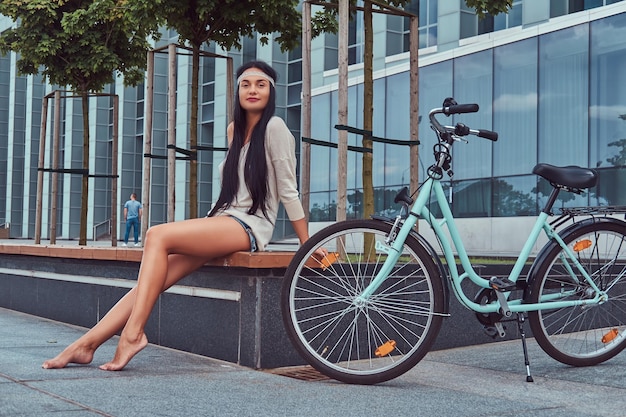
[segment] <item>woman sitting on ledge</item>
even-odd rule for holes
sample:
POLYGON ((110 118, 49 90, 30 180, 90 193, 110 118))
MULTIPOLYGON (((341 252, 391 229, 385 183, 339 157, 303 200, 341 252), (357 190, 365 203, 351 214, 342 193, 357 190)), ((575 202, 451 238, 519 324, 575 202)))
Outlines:
POLYGON ((308 227, 299 198, 296 181, 295 140, 282 119, 275 116, 275 88, 276 72, 264 62, 256 61, 245 64, 237 70, 237 88, 233 120, 228 127, 229 150, 221 168, 222 186, 219 197, 207 217, 157 225, 149 229, 146 235, 137 285, 124 296, 97 324, 54 358, 43 362, 43 368, 64 368, 68 363, 89 364, 99 346, 121 331, 117 349, 112 360, 99 367, 104 370, 113 371, 122 370, 134 356, 149 343, 143 329, 160 294, 211 259, 228 255, 238 251, 262 251, 271 238, 280 202, 282 202, 301 244, 308 239, 308 227))

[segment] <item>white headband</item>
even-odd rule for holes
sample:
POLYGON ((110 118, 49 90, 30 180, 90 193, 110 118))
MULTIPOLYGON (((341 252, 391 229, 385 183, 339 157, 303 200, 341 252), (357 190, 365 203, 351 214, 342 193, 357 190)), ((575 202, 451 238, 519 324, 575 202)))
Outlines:
POLYGON ((265 73, 261 71, 257 71, 251 70, 253 71, 246 71, 239 76, 237 80, 237 85, 239 85, 244 77, 249 76, 258 76, 266 79, 267 80, 275 87, 275 83, 273 79, 265 73))

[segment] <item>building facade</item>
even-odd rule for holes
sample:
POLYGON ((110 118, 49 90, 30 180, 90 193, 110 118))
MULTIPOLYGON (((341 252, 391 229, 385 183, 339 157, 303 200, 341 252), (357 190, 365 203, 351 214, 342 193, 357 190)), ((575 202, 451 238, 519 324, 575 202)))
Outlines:
MULTIPOLYGON (((626 74, 626 2, 606 0, 515 0, 510 13, 479 20, 463 1, 423 0, 413 2, 405 9, 419 15, 419 98, 420 180, 431 162, 434 139, 426 121, 429 109, 440 106, 445 97, 455 97, 458 102, 478 102, 481 112, 457 118, 472 127, 499 131, 500 140, 494 143, 476 138, 455 147, 454 178, 448 182, 455 216, 462 218, 462 230, 492 230, 475 240, 475 252, 491 250, 503 230, 526 225, 536 215, 545 196, 545 188, 530 172, 537 162, 595 167, 600 173, 600 184, 586 195, 564 198, 561 205, 624 205, 626 200, 621 191, 626 163, 626 103, 622 91, 626 74)), ((55 90, 37 77, 23 77, 15 72, 15 53, 0 57, 0 225, 9 222, 12 237, 30 238, 34 235, 35 203, 42 97, 55 90)), ((402 17, 378 14, 374 18, 374 136, 409 140, 409 105, 408 20, 402 17)), ((120 97, 119 209, 131 192, 141 193, 144 159, 145 85, 127 89, 120 80, 106 90, 120 97)), ((300 143, 301 52, 282 53, 275 42, 263 46, 257 38, 245 39, 241 51, 220 51, 210 44, 205 50, 233 58, 234 66, 254 58, 271 62, 280 75, 277 85, 277 109, 300 143)), ((328 33, 312 40, 312 138, 333 142, 337 140, 337 36, 328 33)), ((219 58, 203 58, 201 64, 199 145, 209 148, 226 146, 226 61, 219 58)), ((402 186, 409 184, 409 149, 400 145, 374 144, 376 212, 394 214, 393 196, 402 186)), ((309 209, 311 221, 320 225, 335 220, 337 150, 312 145, 311 205, 309 209)), ((100 97, 91 101, 91 136, 94 140, 89 173, 111 174, 112 99, 100 97)), ((349 126, 362 127, 362 70, 363 30, 359 12, 349 26, 349 126)), ((65 99, 61 105, 61 159, 63 168, 81 167, 82 126, 79 100, 65 99)), ((59 181, 57 236, 68 239, 78 238, 80 201, 80 175, 62 174, 59 181)), ((157 54, 154 80, 153 155, 167 155, 167 55, 157 54)), ((222 150, 199 151, 199 213, 207 212, 220 187, 216 166, 225 157, 222 150)), ((182 54, 177 59, 176 147, 188 148, 188 104, 191 62, 182 54)), ((110 216, 110 178, 90 178, 89 238, 97 238, 110 216)), ((150 225, 167 221, 167 160, 151 157, 150 225)), ((361 154, 348 154, 348 218, 361 216, 361 154)), ((188 161, 178 160, 176 168, 176 219, 186 218, 188 161)), ((282 213, 275 235, 276 241, 293 233, 282 213)), ((44 214, 49 212, 50 175, 44 175, 44 214)), ((175 33, 165 33, 158 47, 177 40, 175 33)), ((349 135, 349 145, 360 146, 360 136, 349 135)), ((43 238, 52 219, 43 216, 43 238)), ((0 32, 13 23, 0 17, 0 32)), ((47 149, 45 166, 50 166, 51 154, 47 149)))

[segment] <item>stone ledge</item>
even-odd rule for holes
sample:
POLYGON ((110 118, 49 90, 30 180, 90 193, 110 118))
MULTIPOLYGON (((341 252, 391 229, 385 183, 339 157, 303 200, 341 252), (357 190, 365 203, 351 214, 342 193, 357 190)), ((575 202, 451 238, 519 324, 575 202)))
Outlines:
MULTIPOLYGON (((44 245, 0 242, 0 254, 23 255, 59 258, 105 260, 135 262, 141 262, 143 251, 139 248, 105 247, 66 245, 44 245)), ((231 255, 207 262, 206 266, 256 268, 287 268, 295 252, 283 251, 268 251, 255 253, 245 252, 237 252, 231 255)))

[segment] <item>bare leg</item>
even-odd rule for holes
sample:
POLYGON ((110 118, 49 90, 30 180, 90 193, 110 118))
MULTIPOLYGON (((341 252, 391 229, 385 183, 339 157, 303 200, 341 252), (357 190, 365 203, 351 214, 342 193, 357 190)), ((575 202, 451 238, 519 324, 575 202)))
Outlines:
POLYGON ((167 282, 169 254, 181 254, 196 258, 209 259, 248 249, 250 244, 248 235, 236 221, 228 217, 213 217, 188 220, 181 222, 163 224, 149 229, 147 234, 134 302, 130 315, 122 331, 113 360, 101 366, 103 370, 115 371, 123 369, 132 358, 147 345, 148 341, 143 330, 159 294, 165 290, 167 282))
MULTIPOLYGON (((92 361, 94 352, 98 347, 120 331, 126 323, 131 313, 136 295, 136 288, 133 288, 113 306, 109 312, 90 330, 70 345, 54 358, 44 362, 42 367, 48 369, 65 367, 68 363, 87 364, 92 361)), ((165 290, 173 285, 181 279, 204 264, 208 258, 174 254, 168 257, 168 268, 165 290)))

